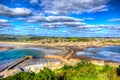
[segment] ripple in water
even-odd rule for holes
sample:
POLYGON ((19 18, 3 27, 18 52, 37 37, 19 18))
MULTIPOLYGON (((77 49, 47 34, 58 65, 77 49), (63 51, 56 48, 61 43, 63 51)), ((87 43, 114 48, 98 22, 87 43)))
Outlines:
POLYGON ((77 52, 77 55, 80 56, 85 56, 97 59, 110 60, 118 62, 120 62, 120 46, 108 46, 108 47, 94 48, 88 48, 86 49, 82 52, 77 52))

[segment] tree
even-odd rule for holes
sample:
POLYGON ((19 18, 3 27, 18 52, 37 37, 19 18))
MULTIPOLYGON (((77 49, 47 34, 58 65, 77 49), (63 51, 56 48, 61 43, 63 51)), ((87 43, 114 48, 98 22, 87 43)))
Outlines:
POLYGON ((117 75, 120 76, 120 64, 119 67, 117 69, 117 75))
POLYGON ((44 68, 44 69, 39 72, 39 73, 34 76, 34 80, 54 80, 54 72, 53 72, 49 69, 48 68, 44 68))
POLYGON ((35 74, 31 72, 21 72, 19 73, 18 73, 12 76, 6 78, 1 80, 33 80, 35 74))

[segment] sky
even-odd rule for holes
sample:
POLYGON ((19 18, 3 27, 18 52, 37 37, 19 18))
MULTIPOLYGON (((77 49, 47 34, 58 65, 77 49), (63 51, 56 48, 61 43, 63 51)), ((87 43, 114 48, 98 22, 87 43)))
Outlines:
POLYGON ((41 36, 46 36, 65 37, 120 37, 120 1, 118 0, 0 0, 0 34, 15 35, 22 35, 41 36))

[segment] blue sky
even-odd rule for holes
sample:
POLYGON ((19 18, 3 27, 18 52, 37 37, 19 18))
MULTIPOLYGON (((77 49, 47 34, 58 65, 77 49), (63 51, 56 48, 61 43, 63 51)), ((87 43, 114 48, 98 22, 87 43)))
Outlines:
POLYGON ((118 0, 0 0, 0 34, 20 35, 25 35, 44 36, 73 37, 120 37, 120 1, 118 0))

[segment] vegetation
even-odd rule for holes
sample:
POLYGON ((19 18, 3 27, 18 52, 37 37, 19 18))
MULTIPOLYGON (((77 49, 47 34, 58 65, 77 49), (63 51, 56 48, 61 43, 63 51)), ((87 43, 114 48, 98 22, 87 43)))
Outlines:
POLYGON ((66 65, 60 69, 53 71, 49 70, 51 69, 45 68, 38 73, 37 74, 30 72, 21 72, 12 76, 6 78, 0 79, 1 80, 120 80, 120 66, 117 68, 106 65, 104 66, 97 66, 92 64, 85 61, 81 61, 83 62, 79 63, 74 66, 66 65))
POLYGON ((57 42, 61 41, 62 42, 67 41, 65 42, 72 41, 72 42, 83 41, 83 42, 92 41, 96 39, 94 38, 82 38, 68 37, 45 37, 31 36, 16 36, 4 35, 0 35, 0 41, 19 41, 26 42, 37 41, 37 42, 42 40, 49 43, 50 42, 57 42))
POLYGON ((119 38, 118 40, 107 40, 103 42, 105 43, 120 43, 120 42, 119 38))
POLYGON ((20 42, 40 42, 44 44, 45 43, 51 43, 66 42, 85 42, 96 41, 100 41, 104 43, 120 43, 120 39, 118 38, 83 38, 69 37, 46 37, 32 36, 24 36, 10 35, 0 35, 0 41, 7 41, 11 42, 9 41, 13 42, 17 42, 15 41, 20 42))
POLYGON ((28 42, 32 43, 30 42, 35 43, 43 43, 41 44, 50 43, 59 43, 59 42, 61 43, 64 42, 62 43, 67 42, 88 42, 95 41, 96 43, 96 41, 104 43, 120 43, 120 38, 84 38, 70 37, 46 37, 32 36, 24 36, 10 35, 0 35, 0 41, 16 42, 28 42))

